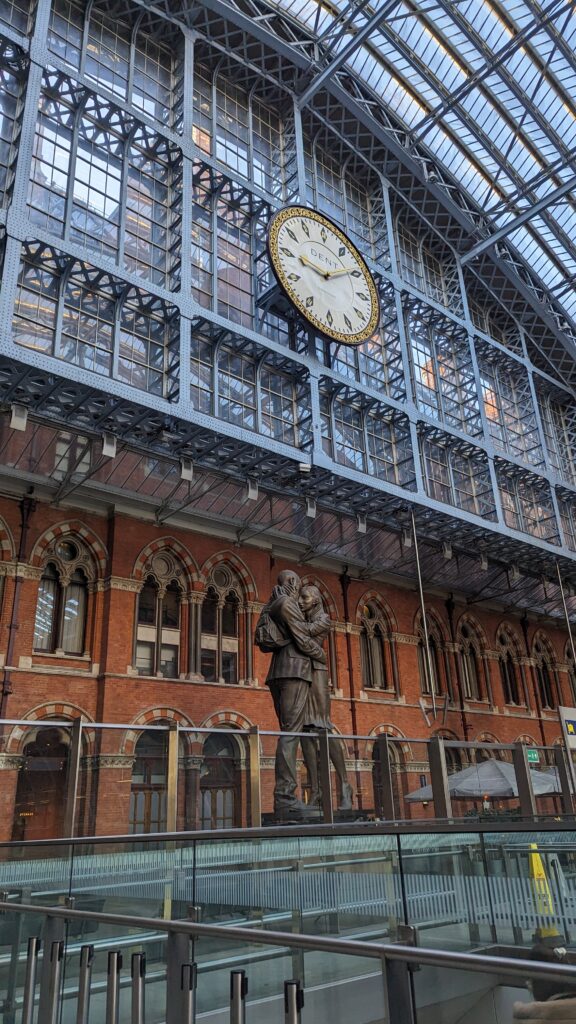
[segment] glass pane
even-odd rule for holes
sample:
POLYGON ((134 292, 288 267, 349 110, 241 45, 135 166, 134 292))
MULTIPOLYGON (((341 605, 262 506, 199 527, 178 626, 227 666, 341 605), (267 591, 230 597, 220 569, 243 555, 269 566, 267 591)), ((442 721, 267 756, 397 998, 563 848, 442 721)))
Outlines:
POLYGON ((163 644, 161 648, 160 670, 165 678, 178 678, 179 647, 175 645, 165 645, 163 644))
POLYGON ((136 666, 139 675, 152 675, 154 671, 155 644, 150 642, 138 641, 136 647, 136 666))
POLYGON ((139 596, 138 605, 138 622, 142 624, 155 624, 156 618, 156 610, 157 590, 154 584, 149 583, 145 583, 143 588, 139 596))
POLYGON ((36 612, 34 632, 34 650, 50 651, 54 650, 54 634, 57 599, 59 583, 53 568, 49 565, 40 582, 36 612))
POLYGON ((86 614, 86 605, 87 591, 85 583, 71 582, 65 590, 65 602, 62 631, 62 649, 68 654, 84 654, 84 637, 86 614))

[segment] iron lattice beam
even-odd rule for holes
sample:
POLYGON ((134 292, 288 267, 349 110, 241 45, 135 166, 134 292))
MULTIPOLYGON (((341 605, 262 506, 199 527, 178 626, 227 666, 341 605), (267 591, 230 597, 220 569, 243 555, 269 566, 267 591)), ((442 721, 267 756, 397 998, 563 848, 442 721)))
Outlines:
POLYGON ((317 92, 325 88, 329 81, 363 43, 370 39, 373 32, 380 28, 383 22, 398 4, 401 0, 390 0, 382 9, 378 10, 353 37, 341 51, 314 79, 299 98, 298 103, 301 108, 308 105, 317 92))
POLYGON ((533 218, 541 214, 547 207, 556 202, 576 188, 576 176, 554 190, 538 202, 528 208, 477 244, 468 252, 461 256, 462 265, 469 262, 496 244, 533 218))

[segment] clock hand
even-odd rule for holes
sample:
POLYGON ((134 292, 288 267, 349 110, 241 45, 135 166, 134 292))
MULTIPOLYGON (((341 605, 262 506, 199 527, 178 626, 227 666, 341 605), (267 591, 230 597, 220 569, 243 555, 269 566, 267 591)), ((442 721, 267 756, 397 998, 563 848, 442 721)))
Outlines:
POLYGON ((349 274, 353 272, 353 271, 358 268, 354 267, 349 267, 326 272, 326 277, 331 278, 345 274, 349 274))
POLYGON ((310 267, 323 277, 327 279, 331 275, 324 268, 320 267, 312 261, 307 258, 306 256, 300 255, 299 259, 302 264, 310 267))

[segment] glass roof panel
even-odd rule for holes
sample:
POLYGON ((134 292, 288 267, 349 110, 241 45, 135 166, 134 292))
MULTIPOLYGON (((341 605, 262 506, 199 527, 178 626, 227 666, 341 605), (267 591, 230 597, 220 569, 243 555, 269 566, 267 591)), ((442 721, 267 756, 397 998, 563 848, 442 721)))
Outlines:
POLYGON ((401 0, 391 9, 387 0, 375 0, 364 7, 338 0, 328 6, 313 0, 268 0, 318 35, 326 47, 324 66, 362 30, 369 19, 386 6, 389 14, 351 54, 346 66, 357 74, 414 136, 416 143, 446 168, 479 206, 495 215, 494 228, 501 228, 535 203, 554 192, 563 182, 575 181, 575 190, 505 237, 549 288, 555 287, 566 312, 573 316, 576 304, 573 288, 563 287, 576 270, 576 7, 568 0, 476 0, 421 0, 419 7, 401 0))

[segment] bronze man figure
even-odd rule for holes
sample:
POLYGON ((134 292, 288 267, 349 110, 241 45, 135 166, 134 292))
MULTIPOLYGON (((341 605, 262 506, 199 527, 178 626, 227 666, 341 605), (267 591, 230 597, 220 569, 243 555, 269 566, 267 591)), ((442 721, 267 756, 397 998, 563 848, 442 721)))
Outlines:
MULTIPOLYGON (((298 603, 301 581, 296 573, 287 569, 279 574, 278 582, 269 601, 262 611, 256 630, 255 641, 262 650, 273 652, 266 683, 270 687, 281 733, 303 733, 307 702, 313 675, 312 660, 323 665, 326 660, 322 647, 310 636, 311 630, 298 603)), ((307 814, 309 809, 296 797, 297 779, 297 754, 300 736, 286 735, 279 738, 276 751, 274 803, 275 813, 307 814)))

